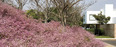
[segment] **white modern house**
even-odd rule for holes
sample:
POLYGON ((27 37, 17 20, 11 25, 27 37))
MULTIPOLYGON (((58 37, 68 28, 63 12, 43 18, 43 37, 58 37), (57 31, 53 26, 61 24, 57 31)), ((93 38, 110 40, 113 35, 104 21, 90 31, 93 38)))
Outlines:
POLYGON ((102 14, 106 16, 106 17, 110 16, 108 17, 112 17, 111 18, 107 25, 100 26, 102 27, 100 28, 104 28, 105 32, 105 35, 110 36, 116 38, 116 10, 114 10, 114 8, 113 4, 105 4, 105 5, 104 9, 102 9, 99 11, 87 11, 85 16, 84 19, 84 24, 98 24, 98 23, 93 16, 95 13, 96 15, 99 14, 102 10, 102 14))
POLYGON ((85 21, 84 23, 87 24, 97 24, 97 22, 93 16, 95 13, 96 15, 102 11, 102 14, 106 16, 106 17, 110 16, 111 18, 109 22, 107 23, 110 24, 116 24, 116 10, 114 10, 113 5, 114 4, 105 4, 105 9, 101 9, 101 11, 88 11, 86 12, 86 16, 84 17, 85 21))

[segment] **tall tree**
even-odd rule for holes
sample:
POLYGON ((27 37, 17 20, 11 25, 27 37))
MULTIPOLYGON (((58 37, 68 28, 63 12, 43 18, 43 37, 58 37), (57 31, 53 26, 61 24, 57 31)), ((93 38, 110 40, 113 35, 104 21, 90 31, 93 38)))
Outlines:
POLYGON ((57 10, 58 14, 55 15, 57 16, 61 19, 61 23, 64 25, 67 25, 65 24, 70 23, 74 25, 79 23, 82 11, 89 7, 89 6, 93 4, 93 3, 88 4, 82 3, 85 1, 81 0, 51 0, 53 4, 53 5, 57 10))
POLYGON ((100 35, 100 24, 103 25, 108 23, 109 20, 110 22, 110 17, 106 17, 106 16, 101 13, 103 12, 101 12, 97 15, 93 15, 94 17, 98 22, 98 24, 96 24, 95 36, 96 35, 100 35))
POLYGON ((101 12, 97 15, 93 15, 98 22, 98 23, 104 25, 102 24, 107 24, 110 19, 110 17, 106 17, 106 16, 101 13, 103 12, 101 12))
POLYGON ((74 25, 75 24, 79 24, 78 23, 79 20, 80 22, 79 17, 81 17, 81 15, 82 11, 89 7, 89 6, 93 4, 93 3, 88 4, 82 3, 82 0, 30 0, 33 6, 35 5, 36 6, 35 9, 37 9, 39 11, 43 12, 45 17, 45 21, 46 21, 50 18, 48 18, 49 14, 52 15, 53 13, 53 15, 58 17, 63 25, 65 25, 69 23, 69 25, 72 21, 74 25))
POLYGON ((45 19, 44 18, 45 22, 46 23, 48 19, 48 15, 50 11, 49 12, 51 5, 51 1, 49 0, 30 0, 32 7, 31 5, 31 8, 34 8, 33 5, 34 7, 35 5, 35 9, 39 12, 43 12, 45 19))

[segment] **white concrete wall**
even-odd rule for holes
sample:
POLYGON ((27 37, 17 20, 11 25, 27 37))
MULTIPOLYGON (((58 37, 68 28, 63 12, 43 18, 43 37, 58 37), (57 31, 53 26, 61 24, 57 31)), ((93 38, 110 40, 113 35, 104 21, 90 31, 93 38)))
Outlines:
POLYGON ((110 24, 115 24, 116 23, 115 19, 116 21, 116 17, 115 14, 116 16, 116 11, 114 11, 113 6, 113 4, 106 4, 105 7, 105 14, 106 16, 110 16, 111 18, 109 22, 107 23, 110 24))
POLYGON ((90 20, 90 16, 88 15, 93 14, 97 14, 101 11, 87 11, 86 17, 85 21, 86 19, 86 24, 96 24, 97 22, 96 20, 92 21, 94 20, 90 20))
MULTIPOLYGON (((113 4, 106 4, 105 7, 105 9, 101 9, 103 15, 107 16, 106 17, 110 16, 111 18, 109 22, 107 23, 110 24, 116 24, 116 11, 114 11, 113 6, 113 4)), ((101 12, 99 11, 87 11, 86 13, 85 20, 85 24, 97 24, 97 21, 95 20, 90 20, 90 14, 97 14, 101 12)))

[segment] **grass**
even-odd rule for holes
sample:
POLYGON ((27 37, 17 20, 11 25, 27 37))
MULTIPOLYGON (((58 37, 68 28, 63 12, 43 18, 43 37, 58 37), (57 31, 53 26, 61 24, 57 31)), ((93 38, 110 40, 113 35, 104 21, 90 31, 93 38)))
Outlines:
POLYGON ((112 38, 114 37, 104 36, 96 36, 96 38, 112 38))

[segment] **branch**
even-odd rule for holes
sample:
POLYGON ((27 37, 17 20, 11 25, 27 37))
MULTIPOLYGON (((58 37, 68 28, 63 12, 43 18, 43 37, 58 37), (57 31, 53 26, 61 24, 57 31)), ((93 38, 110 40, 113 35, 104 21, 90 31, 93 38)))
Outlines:
POLYGON ((71 3, 73 4, 68 7, 70 8, 79 2, 83 0, 79 0, 77 1, 73 3, 71 3))

